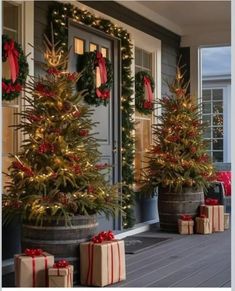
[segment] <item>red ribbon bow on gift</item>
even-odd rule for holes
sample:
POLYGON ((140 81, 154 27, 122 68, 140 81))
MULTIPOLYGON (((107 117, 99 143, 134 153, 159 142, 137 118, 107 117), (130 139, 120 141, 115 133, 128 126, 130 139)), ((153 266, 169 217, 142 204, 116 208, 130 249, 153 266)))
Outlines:
POLYGON ((205 201, 205 204, 208 205, 218 205, 218 199, 207 198, 205 201))
POLYGON ((65 268, 69 266, 69 262, 66 260, 60 260, 54 264, 53 267, 54 268, 65 268))
POLYGON ((191 215, 183 214, 181 216, 180 214, 180 219, 186 221, 188 221, 192 220, 192 216, 191 215))
POLYGON ((103 232, 105 231, 100 232, 99 234, 95 236, 91 239, 93 243, 102 243, 104 241, 110 241, 114 239, 114 235, 112 231, 110 230, 107 232, 103 232))
POLYGON ((107 75, 106 64, 105 60, 102 55, 102 53, 98 52, 96 54, 96 58, 100 71, 101 84, 103 84, 107 82, 107 75))
POLYGON ((147 92, 147 100, 145 102, 145 106, 148 106, 148 109, 151 109, 152 107, 153 95, 151 86, 150 79, 148 77, 144 76, 144 85, 147 92), (151 104, 151 108, 150 106, 151 104))
POLYGON ((27 248, 27 250, 26 248, 24 254, 27 256, 33 256, 31 257, 37 256, 41 256, 43 254, 43 250, 41 249, 31 249, 27 248))
POLYGON ((15 48, 14 42, 13 40, 9 40, 11 41, 5 43, 4 48, 5 51, 8 58, 11 72, 11 77, 13 84, 18 76, 19 72, 19 70, 18 59, 19 55, 18 51, 15 48))
POLYGON ((206 218, 208 217, 204 214, 200 214, 200 216, 198 217, 202 218, 206 218))

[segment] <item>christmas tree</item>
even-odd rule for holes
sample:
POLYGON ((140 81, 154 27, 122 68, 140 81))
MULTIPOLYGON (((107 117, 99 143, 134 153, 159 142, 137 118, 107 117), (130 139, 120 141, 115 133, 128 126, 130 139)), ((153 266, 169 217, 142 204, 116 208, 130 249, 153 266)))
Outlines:
POLYGON ((201 122, 200 107, 193 98, 187 91, 189 83, 185 83, 181 72, 181 68, 177 67, 177 71, 175 79, 172 83, 168 85, 171 94, 159 100, 159 104, 162 110, 161 114, 158 118, 158 123, 153 125, 153 144, 146 153, 147 165, 143 170, 143 181, 145 193, 151 193, 152 189, 158 186, 169 188, 173 191, 177 192, 181 191, 183 187, 192 187, 196 189, 205 188, 209 185, 210 181, 214 179, 214 171, 213 166, 206 152, 207 145, 203 137, 203 131, 206 125, 201 122))
POLYGON ((107 215, 114 214, 118 204, 118 187, 109 185, 105 180, 105 170, 108 165, 99 163, 100 157, 96 140, 91 132, 93 125, 90 118, 92 113, 82 101, 86 92, 77 92, 75 88, 80 76, 76 73, 71 74, 65 70, 67 66, 68 54, 64 54, 62 48, 58 47, 58 43, 54 45, 53 37, 51 42, 45 37, 46 50, 44 54, 44 61, 43 68, 46 73, 44 77, 32 78, 27 87, 25 100, 27 105, 21 115, 21 123, 17 126, 17 130, 22 130, 24 138, 21 149, 18 155, 12 157, 12 161, 7 174, 9 178, 3 197, 3 212, 5 221, 20 213, 23 218, 41 223, 46 219, 63 219, 68 223, 73 215, 90 215, 103 212, 107 215))

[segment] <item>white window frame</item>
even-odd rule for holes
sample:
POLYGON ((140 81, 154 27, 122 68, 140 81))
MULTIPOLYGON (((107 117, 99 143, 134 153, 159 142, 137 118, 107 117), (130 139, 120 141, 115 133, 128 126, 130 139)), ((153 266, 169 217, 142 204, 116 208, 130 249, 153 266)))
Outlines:
POLYGON ((231 133, 230 135, 231 127, 230 121, 231 119, 230 113, 231 99, 231 86, 225 83, 221 82, 217 83, 219 84, 212 84, 214 85, 208 84, 202 85, 202 90, 207 90, 207 89, 211 90, 216 89, 222 89, 223 91, 223 162, 221 163, 227 163, 231 162, 231 133))

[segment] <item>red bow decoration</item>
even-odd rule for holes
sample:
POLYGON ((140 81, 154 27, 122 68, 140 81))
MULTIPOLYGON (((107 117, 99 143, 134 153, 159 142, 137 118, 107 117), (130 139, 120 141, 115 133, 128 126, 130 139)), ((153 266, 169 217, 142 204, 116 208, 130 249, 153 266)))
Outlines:
POLYGON ((104 241, 110 241, 114 239, 114 235, 112 231, 110 229, 108 232, 104 232, 104 231, 101 232, 97 235, 92 238, 92 242, 95 243, 102 243, 104 241))
POLYGON ((105 84, 107 81, 107 75, 106 64, 105 60, 102 55, 102 53, 98 52, 96 54, 96 58, 100 71, 101 84, 105 84))
POLYGON ((8 58, 11 72, 11 78, 13 83, 15 82, 17 78, 19 73, 19 69, 18 60, 19 54, 17 50, 15 49, 15 45, 13 40, 9 41, 11 42, 6 42, 4 46, 4 49, 8 58))
POLYGON ((218 199, 207 198, 205 201, 205 204, 208 205, 218 205, 218 199))
POLYGON ((7 84, 4 82, 2 82, 2 87, 3 93, 19 92, 21 91, 22 87, 21 85, 17 83, 18 84, 11 85, 13 84, 7 84))
POLYGON ((54 264, 53 267, 54 268, 65 268, 69 266, 69 262, 66 260, 60 260, 54 264))
POLYGON ((198 217, 202 218, 206 218, 208 217, 204 214, 200 214, 200 216, 198 217))
POLYGON ((109 99, 110 97, 110 91, 108 90, 103 90, 103 91, 97 88, 96 91, 96 93, 97 97, 102 99, 103 100, 109 99))
POLYGON ((26 250, 25 248, 24 254, 27 256, 33 256, 31 257, 37 256, 41 256, 43 254, 43 250, 41 249, 31 249, 27 248, 26 250))
POLYGON ((144 103, 145 109, 147 106, 147 109, 152 109, 153 95, 152 89, 151 86, 150 79, 148 77, 144 76, 144 85, 145 87, 147 100, 144 103))
POLYGON ((183 214, 181 216, 180 214, 180 219, 186 221, 188 221, 192 220, 192 216, 191 215, 183 214))

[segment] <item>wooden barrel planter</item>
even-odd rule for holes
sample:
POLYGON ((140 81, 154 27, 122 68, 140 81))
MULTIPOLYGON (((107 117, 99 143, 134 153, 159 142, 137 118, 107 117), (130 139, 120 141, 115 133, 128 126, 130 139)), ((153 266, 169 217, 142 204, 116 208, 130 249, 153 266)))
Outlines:
POLYGON ((171 232, 178 232, 178 219, 181 214, 186 214, 190 215, 194 218, 198 215, 199 207, 204 201, 204 194, 202 189, 197 190, 190 188, 184 188, 180 193, 172 191, 167 188, 159 188, 158 206, 160 225, 160 229, 164 231, 171 232))
POLYGON ((95 234, 98 225, 97 218, 94 214, 94 216, 74 216, 72 220, 72 226, 66 226, 64 221, 59 221, 58 223, 55 221, 46 222, 48 221, 43 222, 43 226, 35 226, 34 222, 28 223, 24 222, 22 226, 22 231, 21 246, 23 251, 27 248, 40 248, 49 253, 55 256, 55 261, 58 261, 60 259, 65 259, 74 265, 74 284, 77 284, 79 281, 79 256, 80 258, 79 245, 80 243, 88 240, 95 234))

